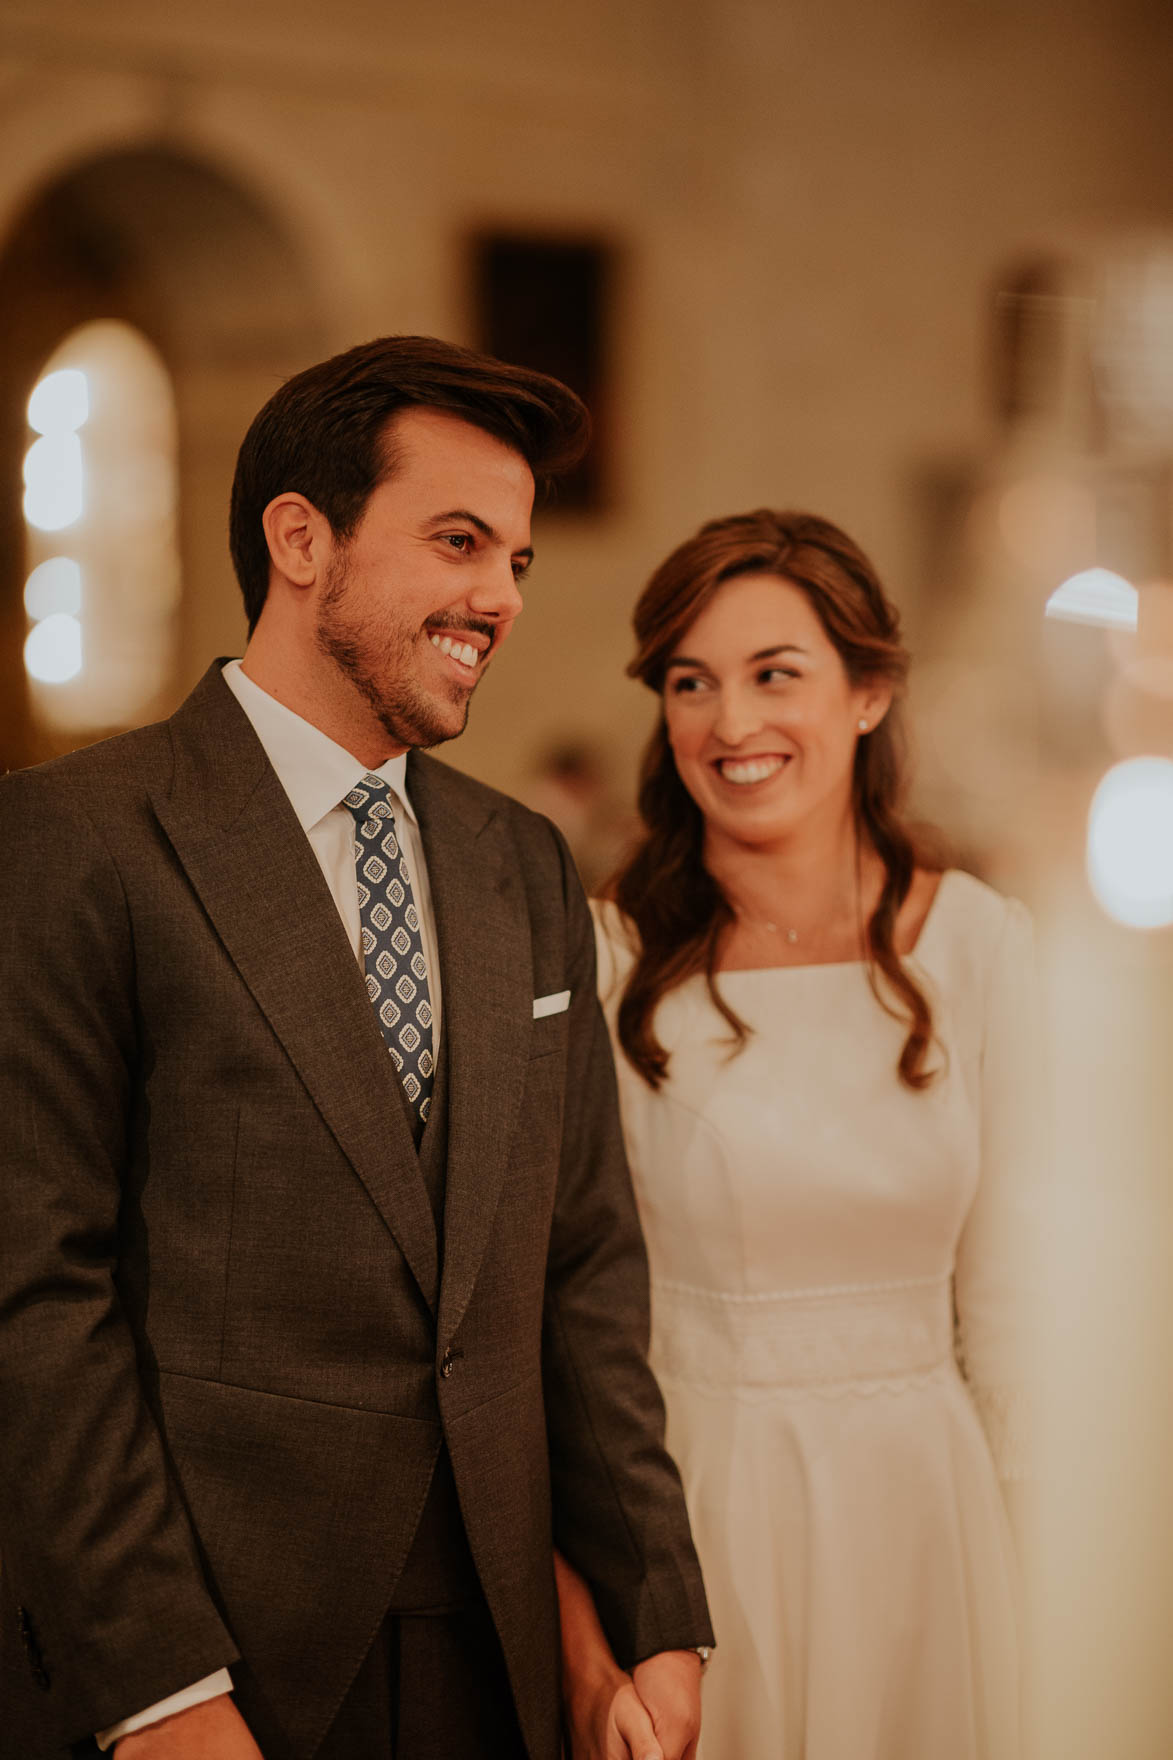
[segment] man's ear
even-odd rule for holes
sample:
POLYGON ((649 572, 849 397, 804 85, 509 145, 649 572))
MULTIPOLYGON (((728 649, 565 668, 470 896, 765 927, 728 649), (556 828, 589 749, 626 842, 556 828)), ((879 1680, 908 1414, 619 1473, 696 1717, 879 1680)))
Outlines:
POLYGON ((307 498, 294 491, 287 491, 275 497, 264 510, 262 522, 272 565, 276 573, 297 587, 311 587, 321 579, 333 549, 333 534, 328 521, 307 498))

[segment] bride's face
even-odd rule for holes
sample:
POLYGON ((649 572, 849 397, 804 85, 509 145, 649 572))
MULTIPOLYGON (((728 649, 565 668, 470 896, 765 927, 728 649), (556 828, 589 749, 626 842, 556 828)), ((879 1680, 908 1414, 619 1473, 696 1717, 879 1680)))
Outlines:
POLYGON ((862 720, 872 729, 888 708, 889 694, 881 685, 852 686, 839 655, 802 589, 773 574, 753 573, 727 581, 685 633, 667 664, 663 693, 668 736, 681 779, 705 818, 709 831, 725 834, 740 843, 764 844, 792 837, 814 815, 847 813, 851 796, 853 758, 862 720))

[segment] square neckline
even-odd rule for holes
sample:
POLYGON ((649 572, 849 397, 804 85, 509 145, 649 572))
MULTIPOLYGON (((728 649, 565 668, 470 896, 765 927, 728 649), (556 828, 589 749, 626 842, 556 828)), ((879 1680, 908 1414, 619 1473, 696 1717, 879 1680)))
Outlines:
MULTIPOLYGON (((850 960, 794 962, 776 965, 732 968, 718 968, 713 975, 717 980, 769 972, 806 972, 826 970, 858 970, 867 966, 868 961, 859 958, 850 960)), ((940 899, 946 885, 960 870, 948 868, 942 871, 935 891, 912 948, 900 957, 905 960, 916 959, 921 955, 928 934, 937 916, 940 899)))

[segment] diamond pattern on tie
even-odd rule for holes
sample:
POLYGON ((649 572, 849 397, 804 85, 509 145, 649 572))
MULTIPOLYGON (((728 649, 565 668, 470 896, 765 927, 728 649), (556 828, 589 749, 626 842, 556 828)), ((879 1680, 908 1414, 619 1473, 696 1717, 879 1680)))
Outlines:
POLYGON ((368 773, 343 800, 355 819, 355 858, 366 988, 420 1130, 426 1122, 431 1102, 435 1069, 431 1034, 432 1016, 426 961, 408 868, 399 847, 386 781, 368 773))

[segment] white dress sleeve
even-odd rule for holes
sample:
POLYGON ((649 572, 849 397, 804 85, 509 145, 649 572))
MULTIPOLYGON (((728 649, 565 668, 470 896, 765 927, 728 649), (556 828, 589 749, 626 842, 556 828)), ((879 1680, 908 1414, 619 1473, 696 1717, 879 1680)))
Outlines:
POLYGON ((609 900, 592 898, 589 902, 595 928, 597 960, 597 987, 599 997, 605 1008, 617 1006, 623 983, 634 960, 636 951, 634 933, 616 904, 609 900))
POLYGON ((985 1428, 999 1477, 1008 1481, 1026 1477, 1031 1464, 1030 1423, 1038 1381, 1034 1362, 1038 1333, 1034 1315, 1041 1283, 1042 1223, 1048 1183, 1043 1130, 1043 1072, 1032 924, 1024 905, 1006 899, 1004 922, 988 967, 984 1029, 980 1061, 980 1159, 977 1189, 958 1244, 954 1282, 959 1360, 985 1428))

